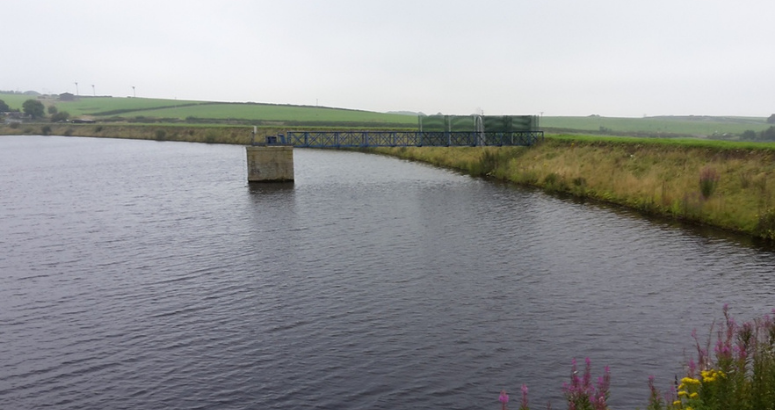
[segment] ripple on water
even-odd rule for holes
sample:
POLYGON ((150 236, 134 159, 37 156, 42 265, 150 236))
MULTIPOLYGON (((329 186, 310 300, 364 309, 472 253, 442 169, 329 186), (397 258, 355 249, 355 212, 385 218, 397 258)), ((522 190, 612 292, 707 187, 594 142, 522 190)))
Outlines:
POLYGON ((679 369, 692 327, 704 328, 727 302, 735 313, 747 318, 773 309, 773 254, 720 236, 709 236, 619 211, 474 179, 414 163, 350 152, 296 150, 296 184, 245 186, 243 147, 140 141, 25 136, 0 138, 0 209, 0 246, 0 358, 0 402, 14 409, 181 408, 491 408, 503 387, 516 398, 520 384, 529 384, 532 404, 560 403, 560 387, 569 374, 571 358, 591 357, 596 375, 608 364, 613 374, 612 407, 641 408, 648 397, 646 378, 653 373, 665 388, 679 369))

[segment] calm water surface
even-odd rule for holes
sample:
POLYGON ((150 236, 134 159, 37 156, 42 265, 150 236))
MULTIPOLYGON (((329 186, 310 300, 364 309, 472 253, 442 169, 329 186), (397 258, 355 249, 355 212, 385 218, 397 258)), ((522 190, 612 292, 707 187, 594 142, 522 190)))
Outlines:
POLYGON ((775 254, 736 240, 646 220, 630 213, 557 198, 396 159, 358 153, 296 149, 296 185, 247 185, 244 147, 164 142, 31 136, 0 136, 0 409, 497 409, 498 392, 505 387, 517 402, 520 384, 529 384, 532 406, 563 408, 561 386, 569 377, 571 359, 591 358, 595 376, 608 364, 612 374, 612 407, 622 409, 644 408, 648 395, 647 377, 654 374, 661 388, 669 386, 691 344, 690 331, 696 326, 703 334, 726 302, 741 320, 769 312, 775 305, 775 254))

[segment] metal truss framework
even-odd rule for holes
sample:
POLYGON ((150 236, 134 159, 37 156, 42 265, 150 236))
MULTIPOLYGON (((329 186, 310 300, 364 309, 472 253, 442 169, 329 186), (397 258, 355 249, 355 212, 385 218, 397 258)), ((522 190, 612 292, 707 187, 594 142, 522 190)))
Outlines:
POLYGON ((458 146, 529 146, 544 138, 543 131, 501 132, 404 132, 382 131, 346 131, 342 132, 312 131, 307 132, 295 131, 273 137, 267 138, 267 145, 290 145, 296 147, 321 148, 347 148, 429 146, 443 147, 458 146))

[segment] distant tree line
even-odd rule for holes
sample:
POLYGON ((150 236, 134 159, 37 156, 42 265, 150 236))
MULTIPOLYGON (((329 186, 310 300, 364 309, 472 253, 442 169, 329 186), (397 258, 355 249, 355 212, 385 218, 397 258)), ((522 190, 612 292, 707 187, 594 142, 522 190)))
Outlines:
MULTIPOLYGON (((29 118, 35 120, 40 120, 46 118, 46 112, 48 112, 50 121, 53 122, 66 122, 69 118, 69 113, 65 111, 59 111, 56 106, 51 105, 46 108, 42 102, 36 99, 27 99, 22 105, 21 111, 29 118)), ((19 112, 19 109, 11 109, 4 100, 0 100, 0 113, 13 112, 19 112)))
POLYGON ((5 94, 25 95, 36 96, 41 95, 41 94, 35 91, 27 91, 23 92, 10 90, 0 90, 0 93, 5 94))
POLYGON ((758 133, 752 130, 747 130, 741 134, 741 140, 758 141, 775 141, 775 126, 772 126, 767 129, 758 133))
MULTIPOLYGON (((775 141, 775 126, 772 126, 767 129, 763 131, 759 132, 751 130, 747 130, 743 132, 740 136, 740 140, 757 141, 775 141)), ((775 124, 775 114, 771 114, 766 121, 769 124, 775 124)))

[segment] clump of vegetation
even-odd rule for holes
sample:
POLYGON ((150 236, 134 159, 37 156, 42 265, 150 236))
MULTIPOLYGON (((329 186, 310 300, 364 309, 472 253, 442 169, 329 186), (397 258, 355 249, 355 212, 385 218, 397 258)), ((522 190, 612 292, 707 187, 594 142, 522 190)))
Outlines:
POLYGON ((159 141, 162 141, 166 139, 166 131, 161 129, 157 129, 155 132, 155 139, 159 141))
POLYGON ((592 385, 591 366, 590 358, 585 358, 585 370, 583 376, 579 377, 577 369, 576 360, 572 360, 571 383, 563 385, 563 391, 569 409, 582 410, 608 410, 606 402, 609 398, 610 378, 610 370, 608 366, 605 367, 603 376, 599 377, 596 385, 592 385))
POLYGON ((769 208, 761 214, 759 216, 755 230, 756 235, 762 238, 769 240, 775 240, 775 208, 769 208))
POLYGON ((711 167, 706 167, 701 170, 699 179, 700 191, 704 199, 708 199, 715 191, 718 185, 720 177, 715 169, 711 167))
POLYGON ((41 127, 41 134, 44 135, 48 135, 50 134, 52 130, 50 126, 49 125, 45 125, 41 127))
POLYGON ((45 107, 42 102, 34 99, 28 99, 23 103, 22 108, 24 113, 30 117, 34 119, 41 118, 45 115, 45 107))
POLYGON ((484 150, 481 155, 478 162, 472 164, 472 166, 470 169, 470 174, 474 176, 484 176, 490 174, 494 171, 498 164, 498 156, 494 151, 490 150, 484 150))
MULTIPOLYGON (((562 389, 569 410, 608 410, 607 402, 610 395, 610 370, 608 366, 604 367, 604 372, 594 384, 591 369, 591 362, 589 358, 585 358, 585 367, 583 375, 579 376, 576 359, 572 359, 572 365, 570 379, 570 383, 564 383, 562 389)), ((522 395, 519 410, 529 410, 528 389, 527 385, 522 385, 521 389, 522 395)), ((548 409, 551 410, 551 405, 548 405, 548 409)))
POLYGON ((716 340, 711 353, 711 338, 702 344, 693 331, 697 353, 697 360, 688 360, 686 377, 681 379, 676 395, 671 401, 663 402, 654 399, 653 394, 648 409, 658 410, 775 410, 775 323, 769 315, 739 325, 729 314, 726 304, 723 309, 725 321, 716 333, 716 340))
MULTIPOLYGON (((711 336, 704 342, 700 342, 696 330, 692 332, 697 352, 696 360, 690 359, 686 365, 686 375, 664 396, 655 386, 654 376, 648 378, 649 393, 647 410, 775 410, 775 320, 769 315, 739 324, 729 314, 727 304, 723 308, 724 322, 715 333, 716 339, 713 344, 714 329, 711 325, 711 336)), ((610 393, 610 369, 606 367, 602 376, 593 385, 590 359, 586 358, 583 375, 579 377, 575 359, 573 360, 570 383, 565 383, 562 388, 568 410, 609 410, 607 403, 610 393)), ((523 384, 520 410, 528 410, 527 386, 523 384)))
POLYGON ((741 140, 745 140, 752 141, 756 139, 757 139, 757 133, 753 130, 745 130, 740 136, 741 140))
POLYGON ((66 122, 70 116, 68 112, 66 111, 60 111, 51 115, 51 122, 66 122))

